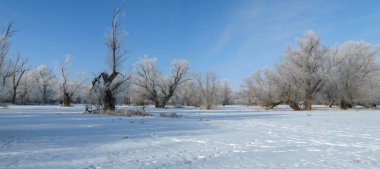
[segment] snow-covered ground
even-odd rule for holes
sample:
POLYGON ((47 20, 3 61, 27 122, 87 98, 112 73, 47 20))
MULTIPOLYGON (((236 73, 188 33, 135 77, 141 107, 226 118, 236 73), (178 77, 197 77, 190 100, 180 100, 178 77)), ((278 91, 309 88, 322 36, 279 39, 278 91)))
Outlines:
POLYGON ((380 110, 352 110, 348 111, 330 110, 323 110, 308 112, 296 112, 279 109, 275 111, 269 111, 257 110, 241 106, 232 106, 212 111, 199 110, 190 108, 176 109, 147 109, 152 113, 157 115, 162 112, 182 114, 182 118, 138 117, 126 117, 84 114, 81 105, 70 108, 63 108, 51 106, 12 106, 7 109, 0 109, 0 168, 55 168, 150 168, 264 168, 269 169, 292 168, 306 168, 310 169, 333 168, 351 169, 366 168, 380 169, 380 110))

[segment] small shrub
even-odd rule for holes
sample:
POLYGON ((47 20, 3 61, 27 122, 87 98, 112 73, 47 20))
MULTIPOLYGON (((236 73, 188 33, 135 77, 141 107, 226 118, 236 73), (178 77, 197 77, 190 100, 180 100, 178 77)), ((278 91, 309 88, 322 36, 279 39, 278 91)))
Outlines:
POLYGON ((90 111, 86 108, 86 112, 94 114, 112 115, 121 116, 125 116, 129 117, 136 116, 143 116, 141 117, 153 116, 152 114, 146 113, 144 109, 142 108, 136 109, 138 108, 131 110, 117 110, 113 111, 107 110, 106 111, 99 109, 94 110, 90 111))

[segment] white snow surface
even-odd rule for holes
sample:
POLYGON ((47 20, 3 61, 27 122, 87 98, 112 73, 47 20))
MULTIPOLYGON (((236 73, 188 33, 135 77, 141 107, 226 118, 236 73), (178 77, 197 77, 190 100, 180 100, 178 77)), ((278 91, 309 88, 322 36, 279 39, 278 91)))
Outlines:
POLYGON ((0 109, 0 169, 19 168, 45 169, 72 168, 88 169, 97 168, 118 168, 122 169, 147 168, 208 168, 262 168, 269 169, 298 168, 317 169, 330 168, 345 169, 349 168, 356 169, 361 168, 380 169, 380 110, 354 110, 342 111, 335 109, 321 109, 308 112, 294 112, 280 107, 274 111, 267 111, 245 106, 234 106, 220 107, 216 110, 208 111, 187 107, 179 109, 174 108, 164 109, 147 108, 147 112, 157 115, 153 117, 132 117, 97 115, 83 113, 84 107, 80 106, 65 108, 54 106, 11 106, 5 109, 0 109), (162 118, 157 116, 162 112, 181 114, 181 118, 162 118))

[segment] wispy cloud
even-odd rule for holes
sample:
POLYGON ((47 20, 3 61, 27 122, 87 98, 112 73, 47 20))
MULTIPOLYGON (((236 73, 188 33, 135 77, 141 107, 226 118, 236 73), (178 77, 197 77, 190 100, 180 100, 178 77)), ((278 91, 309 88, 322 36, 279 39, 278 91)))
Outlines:
MULTIPOLYGON (((229 14, 228 21, 220 31, 220 35, 215 44, 207 53, 208 58, 218 58, 223 57, 223 61, 216 65, 215 70, 223 70, 227 67, 233 68, 220 73, 227 76, 241 77, 247 75, 254 70, 265 67, 270 67, 274 65, 282 55, 283 51, 289 43, 293 43, 296 37, 302 36, 303 32, 307 30, 314 29, 319 26, 317 16, 325 15, 333 10, 333 6, 326 7, 323 3, 312 1, 269 1, 248 1, 242 4, 229 14)), ((234 80, 239 82, 239 78, 234 80)), ((234 86, 238 86, 236 83, 234 86)))
POLYGON ((259 44, 264 41, 267 43, 277 44, 278 41, 283 40, 303 32, 307 25, 313 25, 313 18, 304 18, 305 14, 317 12, 322 13, 321 9, 327 9, 320 6, 322 5, 311 1, 306 2, 296 1, 279 1, 276 3, 270 3, 262 1, 251 1, 244 4, 239 8, 234 11, 225 27, 221 32, 218 40, 214 47, 210 50, 209 55, 211 56, 216 55, 227 46, 231 43, 237 43, 240 45, 237 55, 244 55, 249 48, 254 48, 253 44, 259 44))

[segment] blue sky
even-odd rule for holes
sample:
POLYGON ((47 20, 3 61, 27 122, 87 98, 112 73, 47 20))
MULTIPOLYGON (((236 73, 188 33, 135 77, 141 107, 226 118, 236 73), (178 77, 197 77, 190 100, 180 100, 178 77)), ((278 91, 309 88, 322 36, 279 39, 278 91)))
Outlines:
MULTIPOLYGON (((129 59, 125 62, 124 70, 129 71, 133 69, 133 64, 145 55, 157 58, 159 66, 163 73, 168 73, 170 64, 173 59, 187 59, 190 63, 192 72, 216 71, 220 79, 229 79, 234 89, 239 89, 243 79, 256 70, 273 66, 280 61, 285 49, 290 45, 294 45, 295 39, 302 38, 304 31, 313 30, 320 36, 323 44, 329 46, 349 40, 361 40, 376 44, 380 44, 380 3, 376 0, 358 0, 354 1, 344 0, 326 1, 304 0, 270 0, 159 0, 125 0, 121 20, 122 25, 127 33, 126 46, 129 52, 129 59)), ((0 23, 1 27, 11 17, 15 18, 18 31, 12 43, 11 55, 15 55, 17 48, 23 56, 28 57, 31 66, 45 64, 55 69, 55 65, 64 59, 67 54, 72 55, 72 71, 88 72, 90 74, 96 74, 106 68, 105 60, 106 52, 104 40, 110 25, 113 8, 121 5, 123 1, 111 0, 0 0, 0 23)))

